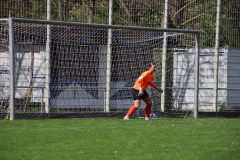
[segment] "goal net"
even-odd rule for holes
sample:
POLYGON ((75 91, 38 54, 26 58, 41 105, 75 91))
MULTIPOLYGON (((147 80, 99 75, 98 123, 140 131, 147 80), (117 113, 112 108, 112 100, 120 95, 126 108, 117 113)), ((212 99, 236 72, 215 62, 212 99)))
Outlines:
MULTIPOLYGON (((172 30, 166 33, 166 44, 164 47, 164 33, 162 29, 121 26, 116 26, 62 22, 30 20, 19 20, 13 22, 14 45, 15 71, 15 104, 14 106, 16 118, 33 118, 37 117, 62 118, 123 117, 127 111, 133 104, 131 89, 135 81, 143 71, 146 71, 149 63, 154 62, 158 65, 154 82, 158 86, 164 88, 164 95, 149 87, 147 91, 153 103, 152 112, 152 116, 184 116, 193 114, 196 91, 195 65, 196 53, 196 33, 189 31, 184 33, 179 30, 172 30), (161 100, 161 96, 164 101, 164 105, 161 100)), ((10 68, 8 44, 9 44, 8 31, 9 25, 7 19, 0 22, 1 33, 0 58, 0 84, 1 88, 0 102, 1 112, 7 113, 10 90, 10 68)), ((134 116, 143 117, 145 105, 143 101, 140 108, 134 116)))

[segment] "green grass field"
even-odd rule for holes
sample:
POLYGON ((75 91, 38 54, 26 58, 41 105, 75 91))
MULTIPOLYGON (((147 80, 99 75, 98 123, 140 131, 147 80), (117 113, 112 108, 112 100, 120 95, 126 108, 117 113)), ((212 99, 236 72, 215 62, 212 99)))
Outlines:
POLYGON ((191 117, 189 118, 160 118, 156 120, 146 121, 142 119, 132 119, 128 121, 124 121, 121 119, 60 119, 38 120, 16 120, 12 121, 4 120, 0 121, 0 160, 6 160, 58 160, 63 159, 74 160, 76 159, 87 160, 162 160, 166 159, 173 160, 190 160, 194 159, 205 160, 225 160, 240 159, 240 118, 201 118, 195 119, 191 117))

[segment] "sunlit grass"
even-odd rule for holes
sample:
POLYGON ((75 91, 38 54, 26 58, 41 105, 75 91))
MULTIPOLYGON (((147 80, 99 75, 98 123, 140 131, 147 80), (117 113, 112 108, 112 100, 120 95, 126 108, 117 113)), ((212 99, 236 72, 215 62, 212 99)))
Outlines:
POLYGON ((124 121, 121 119, 78 119, 32 120, 18 120, 10 121, 4 120, 0 121, 1 130, 0 131, 0 159, 25 159, 23 160, 32 159, 36 160, 45 159, 94 159, 99 160, 114 159, 135 160, 140 159, 144 160, 157 159, 185 159, 212 159, 239 159, 240 155, 240 118, 203 118, 195 119, 191 117, 189 118, 160 118, 156 120, 148 121, 141 119, 132 119, 128 121, 124 121))

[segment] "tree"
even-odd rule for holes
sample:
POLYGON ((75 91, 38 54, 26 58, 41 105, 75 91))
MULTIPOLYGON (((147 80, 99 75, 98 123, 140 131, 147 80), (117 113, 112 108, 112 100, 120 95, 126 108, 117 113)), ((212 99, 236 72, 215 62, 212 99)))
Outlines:
POLYGON ((29 18, 42 19, 46 19, 46 10, 47 6, 46 4, 46 0, 3 0, 1 1, 0 2, 1 9, 0 16, 2 18, 6 18, 10 16, 18 18, 29 18))

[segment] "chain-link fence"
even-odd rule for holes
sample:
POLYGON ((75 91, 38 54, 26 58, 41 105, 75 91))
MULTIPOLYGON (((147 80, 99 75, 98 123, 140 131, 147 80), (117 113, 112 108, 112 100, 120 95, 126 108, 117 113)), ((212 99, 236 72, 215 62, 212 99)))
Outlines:
MULTIPOLYGON (((69 21, 76 22, 92 23, 109 24, 109 11, 112 10, 113 14, 112 13, 113 24, 118 25, 152 27, 156 27, 163 28, 164 10, 165 0, 112 0, 113 6, 109 7, 109 0, 76 0, 72 1, 58 0, 34 0, 30 1, 16 0, 10 0, 8 1, 0 1, 0 18, 8 18, 10 14, 12 17, 19 18, 47 19, 47 7, 49 4, 50 8, 51 20, 69 21)), ((201 47, 212 47, 215 45, 216 25, 217 4, 217 0, 169 0, 169 8, 168 15, 169 19, 168 28, 176 28, 200 30, 202 31, 201 36, 201 47)), ((228 46, 239 47, 240 33, 240 1, 232 0, 221 0, 221 20, 220 47, 228 46)))
MULTIPOLYGON (((0 18, 8 18, 9 16, 17 18, 40 19, 48 19, 69 22, 77 22, 101 24, 110 24, 128 26, 135 26, 164 28, 164 17, 168 16, 168 28, 195 30, 201 30, 201 35, 200 44, 202 53, 200 56, 200 72, 199 70, 200 81, 199 86, 205 88, 199 90, 199 110, 208 111, 214 110, 212 101, 213 93, 214 75, 216 71, 214 67, 214 55, 216 44, 217 5, 220 5, 220 16, 219 55, 218 82, 224 85, 218 85, 217 105, 218 111, 231 110, 238 110, 240 105, 236 100, 239 95, 239 87, 237 86, 239 79, 238 59, 240 43, 240 1, 232 0, 169 0, 167 15, 165 13, 165 0, 114 0, 110 1, 106 0, 76 0, 72 1, 58 0, 34 0, 30 1, 16 0, 11 0, 7 1, 0 1, 0 18), (222 59, 223 55, 227 56, 226 64, 222 59), (225 77, 224 81, 221 77, 225 77), (229 104, 234 103, 234 105, 229 104)), ((67 37, 73 36, 74 31, 70 30, 56 30, 50 35, 58 35, 51 44, 50 52, 52 56, 49 63, 53 66, 50 71, 51 75, 50 79, 53 80, 54 76, 67 75, 68 66, 78 59, 84 64, 85 59, 91 59, 93 64, 100 61, 92 54, 100 51, 96 47, 76 49, 64 47, 67 40, 62 42, 61 34, 67 37), (88 55, 80 57, 75 55, 70 60, 62 61, 66 56, 67 52, 79 53, 87 51, 88 55), (66 69, 61 69, 57 66, 65 66, 66 69), (64 54, 55 54, 59 52, 64 54)), ((39 42, 33 37, 37 35, 37 37, 45 42, 45 39, 38 35, 46 34, 46 27, 27 27, 17 26, 20 32, 16 37, 22 39, 29 40, 28 44, 19 44, 14 47, 20 52, 28 53, 27 63, 31 66, 25 67, 25 72, 30 72, 34 75, 31 65, 36 57, 35 50, 47 50, 43 47, 42 49, 31 48, 39 42)), ((176 93, 167 89, 173 87, 174 75, 174 65, 183 65, 190 64, 185 62, 175 63, 173 56, 184 57, 185 55, 180 52, 177 54, 168 54, 167 61, 166 70, 169 75, 167 81, 166 91, 166 95, 171 95, 172 98, 166 98, 169 110, 174 102, 173 98, 176 93)), ((8 21, 1 21, 1 67, 0 71, 1 78, 9 74, 7 69, 3 67, 9 65, 6 60, 10 57, 6 53, 8 50, 8 29, 5 24, 8 21)), ((103 29, 96 29, 89 33, 84 32, 85 38, 79 39, 76 44, 88 41, 90 37, 104 33, 103 29)), ((28 94, 35 92, 45 94, 46 85, 32 87, 22 88, 28 94)), ((6 114, 10 97, 1 99, 1 109, 6 114)), ((44 100, 39 96, 36 105, 40 106, 40 112, 44 112, 44 100)), ((120 40, 124 45, 124 39, 131 36, 134 40, 139 35, 130 35, 126 34, 124 38, 120 37, 116 34, 114 36, 120 40)), ((5 86, 1 88, 3 96, 9 86, 6 84, 10 81, 9 80, 1 79, 5 86)), ((190 92, 186 90, 180 92, 175 96, 187 97, 190 92)), ((26 108, 24 104, 28 103, 30 99, 18 100, 21 107, 26 108)), ((180 102, 184 105, 192 102, 188 99, 182 98, 180 102)), ((34 77, 29 79, 29 83, 35 79, 44 81, 40 74, 39 77, 34 77)), ((125 73, 125 71, 118 72, 113 69, 112 74, 120 75, 125 73)), ((128 50, 123 47, 111 48, 115 51, 122 50, 128 50)), ((184 38, 183 44, 187 44, 191 39, 184 38)), ((42 66, 43 68, 39 67, 39 74, 48 66, 42 66)), ((174 52, 173 48, 169 48, 167 52, 174 52)), ((79 70, 75 70, 74 74, 78 75, 79 70)), ((90 72, 93 76, 97 70, 90 72)), ((103 44, 106 40, 100 38, 103 44)), ((190 53, 187 57, 191 60, 190 53)), ((185 86, 187 90, 191 86, 185 86)), ((161 77, 160 71, 157 76, 161 77)), ((157 101, 156 106, 161 103, 157 101)), ((162 52, 161 48, 157 52, 162 52)), ((22 62, 17 60, 17 64, 22 62)), ((17 78, 21 78, 21 73, 17 78)), ((158 99, 158 97, 153 97, 153 99, 158 99)), ((53 90, 56 87, 51 86, 53 90)), ((171 41, 175 41, 174 37, 171 41)), ((125 59, 129 59, 121 55, 125 59)), ((43 60, 42 64, 46 64, 43 60)))

